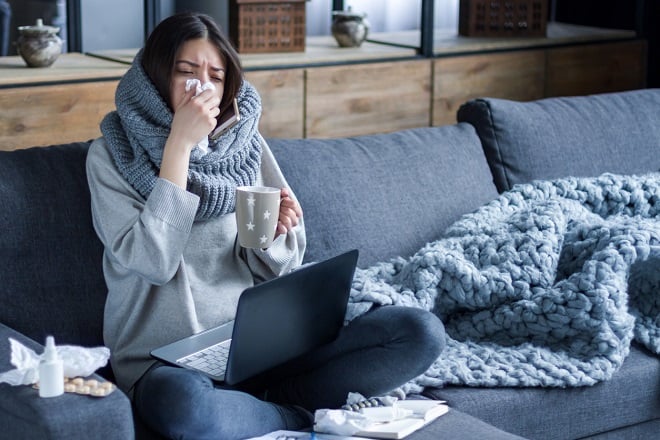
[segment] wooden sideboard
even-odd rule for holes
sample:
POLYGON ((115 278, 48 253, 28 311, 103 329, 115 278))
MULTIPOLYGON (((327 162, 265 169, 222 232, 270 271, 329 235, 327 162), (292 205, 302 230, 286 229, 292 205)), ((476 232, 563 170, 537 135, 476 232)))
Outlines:
MULTIPOLYGON (((407 128, 454 123, 457 108, 465 101, 482 96, 497 97, 524 101, 553 96, 578 95, 643 88, 646 84, 647 42, 635 37, 634 32, 601 29, 550 23, 547 36, 542 38, 474 38, 436 32, 433 57, 420 57, 414 47, 419 39, 419 31, 377 35, 358 48, 339 48, 331 37, 309 37, 304 53, 246 54, 241 56, 248 80, 254 84, 262 96, 263 110, 260 128, 264 136, 288 138, 349 136, 393 131, 407 128)), ((135 53, 134 49, 87 54, 63 54, 50 69, 30 69, 17 57, 0 57, 0 148, 4 150, 90 139, 100 135, 98 125, 102 117, 114 107, 114 90, 119 79, 127 69, 135 53)))
POLYGON ((19 56, 0 57, 0 150, 8 150, 33 146, 40 146, 92 139, 100 135, 99 122, 105 114, 114 109, 114 93, 118 81, 129 66, 119 63, 100 59, 76 53, 62 54, 50 68, 28 68, 19 56))
POLYGON ((433 125, 454 124, 456 112, 462 103, 470 99, 484 96, 525 101, 549 97, 593 94, 643 88, 646 84, 646 42, 638 40, 633 40, 560 47, 439 58, 434 61, 434 89, 432 109, 433 125))

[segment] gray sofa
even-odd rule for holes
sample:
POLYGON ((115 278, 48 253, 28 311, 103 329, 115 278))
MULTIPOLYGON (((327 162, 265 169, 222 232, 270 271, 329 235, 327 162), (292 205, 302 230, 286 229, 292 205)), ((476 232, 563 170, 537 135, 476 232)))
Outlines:
MULTIPOLYGON (((304 208, 309 246, 305 261, 316 261, 352 248, 360 248, 360 268, 398 256, 409 256, 429 241, 439 238, 450 224, 519 183, 568 176, 596 176, 604 172, 633 174, 660 171, 660 90, 644 90, 582 97, 556 98, 526 103, 484 98, 465 103, 459 111, 457 125, 414 129, 394 133, 341 139, 269 139, 270 146, 304 208)), ((0 371, 11 370, 8 337, 13 337, 38 350, 46 335, 52 333, 60 344, 102 345, 101 334, 105 288, 100 264, 102 249, 92 228, 84 164, 88 142, 0 153, 0 371)), ((414 440, 443 438, 534 439, 655 439, 660 434, 660 358, 635 345, 620 370, 608 381, 582 388, 484 388, 451 386, 425 389, 422 395, 447 400, 452 411, 408 438, 414 440)), ((54 399, 39 399, 34 389, 0 384, 0 437, 15 438, 147 438, 151 436, 132 415, 129 400, 120 391, 102 399, 69 395, 54 399)), ((106 367, 97 373, 112 380, 112 371, 106 367)))

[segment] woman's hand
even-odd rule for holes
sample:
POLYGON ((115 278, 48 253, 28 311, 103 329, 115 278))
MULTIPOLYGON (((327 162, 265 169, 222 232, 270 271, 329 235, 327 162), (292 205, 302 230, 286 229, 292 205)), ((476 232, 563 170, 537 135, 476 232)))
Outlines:
POLYGON ((207 136, 214 129, 217 124, 217 117, 219 114, 220 97, 211 90, 205 90, 197 96, 195 96, 195 88, 193 87, 182 96, 180 102, 176 103, 170 135, 176 139, 191 150, 201 140, 207 136))
POLYGON ((298 224, 300 219, 302 216, 302 210, 299 204, 294 199, 290 197, 289 192, 286 188, 281 188, 281 197, 279 214, 275 237, 285 234, 298 224))
POLYGON ((170 133, 164 148, 159 176, 185 189, 187 184, 187 177, 191 150, 216 127, 219 110, 220 98, 210 90, 206 90, 197 96, 194 96, 196 90, 192 87, 191 90, 185 93, 177 104, 175 109, 170 133))

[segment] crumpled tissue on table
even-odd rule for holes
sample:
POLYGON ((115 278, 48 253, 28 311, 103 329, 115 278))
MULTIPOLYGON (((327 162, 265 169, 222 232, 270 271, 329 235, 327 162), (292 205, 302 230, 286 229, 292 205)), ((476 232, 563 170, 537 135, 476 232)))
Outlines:
MULTIPOLYGON (((110 350, 106 347, 85 348, 80 346, 62 345, 56 347, 57 352, 63 363, 63 372, 65 377, 85 377, 91 375, 98 369, 106 365, 110 356, 110 350)), ((0 383, 4 382, 13 385, 29 385, 37 383, 39 379, 38 367, 42 356, 13 339, 9 338, 11 349, 11 363, 17 368, 0 374, 0 383)))
MULTIPOLYGON (((380 407, 362 408, 360 412, 341 409, 320 409, 315 411, 314 422, 314 430, 318 432, 346 436, 350 436, 362 431, 366 431, 371 426, 377 423, 389 422, 407 417, 411 415, 412 411, 397 407, 394 403, 398 400, 396 397, 386 396, 378 399, 385 405, 380 407)), ((366 399, 358 393, 349 393, 347 404, 352 404, 366 399)))

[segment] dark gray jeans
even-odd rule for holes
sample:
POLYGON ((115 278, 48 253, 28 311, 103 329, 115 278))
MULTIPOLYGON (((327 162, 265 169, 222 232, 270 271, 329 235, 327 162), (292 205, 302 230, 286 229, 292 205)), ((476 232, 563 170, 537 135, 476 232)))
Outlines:
POLYGON ((337 408, 344 404, 349 392, 357 392, 367 397, 383 395, 426 371, 444 348, 445 340, 444 327, 436 316, 424 310, 404 307, 384 306, 358 317, 342 329, 336 340, 296 360, 271 371, 251 383, 234 388, 214 382, 202 374, 190 370, 159 364, 147 372, 136 385, 134 403, 140 418, 151 428, 170 438, 221 439, 238 439, 256 436, 280 429, 299 429, 311 426, 313 411, 320 408, 337 408))

